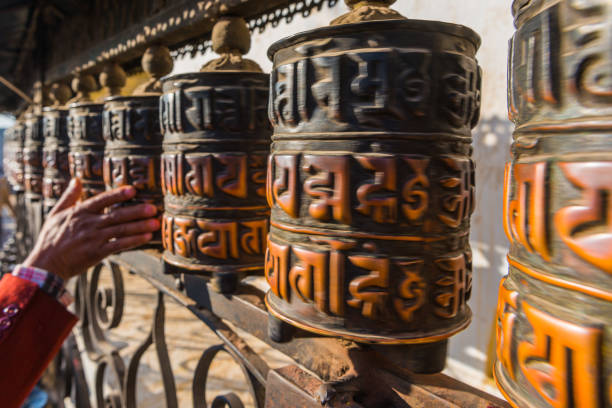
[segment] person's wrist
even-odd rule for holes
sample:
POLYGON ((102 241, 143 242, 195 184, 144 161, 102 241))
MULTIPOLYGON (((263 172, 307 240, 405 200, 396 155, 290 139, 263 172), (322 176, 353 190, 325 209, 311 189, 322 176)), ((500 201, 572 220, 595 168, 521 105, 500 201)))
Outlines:
POLYGON ((64 276, 61 270, 55 266, 48 256, 44 256, 46 255, 33 250, 30 254, 24 261, 21 266, 27 267, 31 267, 40 269, 44 270, 53 275, 57 276, 67 282, 68 277, 64 276))

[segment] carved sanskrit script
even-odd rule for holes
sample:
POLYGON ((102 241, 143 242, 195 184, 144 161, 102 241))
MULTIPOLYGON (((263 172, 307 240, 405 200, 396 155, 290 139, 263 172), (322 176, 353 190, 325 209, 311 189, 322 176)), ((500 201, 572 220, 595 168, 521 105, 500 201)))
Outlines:
POLYGON ((67 127, 71 143, 85 140, 102 143, 102 122, 99 113, 85 114, 80 113, 73 115, 72 114, 67 117, 67 127))
POLYGON ((496 337, 497 339, 496 352, 498 360, 506 369, 511 378, 515 379, 514 365, 512 357, 512 348, 514 336, 514 329, 517 316, 517 310, 518 292, 507 289, 504 285, 506 278, 504 278, 500 284, 499 289, 497 311, 496 337))
POLYGON ((324 156, 304 155, 304 161, 303 168, 307 173, 312 174, 304 183, 304 190, 306 194, 316 198, 309 206, 309 214, 314 218, 321 220, 328 220, 331 216, 335 220, 345 224, 350 224, 351 220, 350 204, 349 199, 349 162, 347 157, 343 156, 324 156))
POLYGON ((601 328, 580 326, 549 315, 523 301, 522 308, 533 330, 532 340, 519 342, 517 352, 519 365, 526 378, 535 389, 552 407, 559 408, 571 407, 592 408, 602 407, 600 398, 602 394, 599 387, 602 383, 601 374, 601 343, 603 335, 601 328))
POLYGON ((167 153, 162 156, 161 163, 161 172, 162 188, 165 194, 170 194, 180 196, 186 194, 191 194, 203 197, 213 198, 217 190, 234 198, 247 199, 249 186, 253 186, 256 195, 265 197, 265 181, 264 169, 266 156, 259 154, 224 154, 190 153, 184 155, 180 153, 167 153))
POLYGON ((504 229, 510 242, 518 241, 522 245, 530 252, 536 252, 546 260, 550 260, 550 256, 548 240, 547 211, 547 187, 548 163, 543 162, 535 163, 515 163, 513 169, 511 164, 507 164, 505 180, 504 219, 504 229), (513 198, 511 195, 513 184, 515 185, 513 198), (513 178, 511 173, 514 169, 513 178))
POLYGON ((135 156, 127 157, 107 157, 104 161, 104 176, 105 184, 114 188, 127 185, 131 185, 140 190, 154 191, 157 187, 156 166, 157 162, 154 158, 145 156, 141 157, 135 156))
POLYGON ((172 253, 186 258, 191 257, 197 258, 208 257, 219 259, 241 259, 245 256, 252 255, 263 255, 268 231, 268 219, 240 221, 219 221, 205 220, 164 214, 162 221, 162 236, 164 248, 172 253))
POLYGON ((607 272, 612 274, 612 202, 610 202, 610 196, 612 192, 612 162, 563 162, 558 164, 567 178, 575 187, 582 191, 582 202, 578 205, 568 206, 558 211, 555 216, 555 224, 558 232, 563 241, 577 254, 582 258, 607 272))
POLYGON ((569 0, 569 9, 572 13, 572 29, 569 33, 569 37, 572 41, 575 48, 575 61, 572 67, 573 71, 569 88, 570 92, 576 93, 583 98, 587 98, 603 106, 609 105, 612 100, 612 88, 609 83, 612 78, 612 71, 609 62, 612 58, 612 53, 607 45, 612 39, 612 28, 610 24, 608 5, 606 1, 598 0, 569 0))
POLYGON ((160 115, 163 133, 175 133, 205 131, 214 129, 219 131, 234 132, 260 130, 269 128, 269 123, 266 116, 267 112, 268 88, 246 84, 239 86, 200 86, 188 87, 183 83, 178 82, 179 88, 173 92, 164 94, 161 99, 160 106, 160 115))
POLYGON ((143 143, 147 142, 154 143, 160 143, 156 140, 159 136, 158 108, 146 107, 134 107, 127 105, 120 108, 108 109, 104 109, 102 123, 104 136, 107 142, 119 141, 128 142, 135 142, 143 143), (142 140, 136 140, 139 136, 142 140))
POLYGON ((406 222, 415 225, 422 225, 427 212, 433 206, 436 210, 438 222, 449 228, 460 228, 469 218, 474 209, 474 165, 470 159, 452 156, 433 158, 417 155, 405 155, 393 156, 384 154, 356 155, 314 155, 278 154, 270 157, 268 164, 267 195, 268 202, 272 207, 276 206, 290 217, 296 219, 300 217, 299 203, 304 200, 308 203, 306 215, 317 221, 353 224, 366 217, 379 224, 391 224, 406 222), (431 181, 432 166, 443 166, 448 174, 431 181), (438 200, 431 200, 433 188, 441 193, 432 195, 438 200), (357 180, 356 174, 368 174, 367 179, 362 176, 357 180), (299 187, 299 180, 303 180, 303 188, 299 187))
POLYGON ((273 207, 275 203, 290 216, 294 218, 298 218, 298 214, 297 169, 297 164, 298 156, 294 155, 275 155, 269 157, 269 161, 267 175, 267 198, 269 206, 273 207))
POLYGON ((447 105, 440 107, 440 116, 447 118, 449 126, 459 129, 470 126, 478 115, 480 99, 479 90, 480 73, 474 61, 454 54, 437 57, 428 52, 411 52, 383 49, 376 49, 360 52, 322 54, 315 57, 310 56, 311 46, 305 45, 296 51, 308 57, 301 60, 277 66, 272 74, 271 103, 269 115, 273 125, 295 128, 314 119, 324 117, 331 121, 339 123, 350 123, 354 117, 359 125, 381 127, 388 120, 399 122, 427 116, 432 113, 428 108, 431 103, 431 67, 435 58, 444 58, 438 65, 445 67, 443 82, 445 86, 447 105))
POLYGON ((451 194, 445 194, 442 199, 442 212, 438 215, 439 219, 449 226, 454 228, 459 227, 461 223, 468 220, 474 209, 474 165, 471 159, 447 156, 442 158, 443 162, 450 171, 449 176, 442 178, 441 184, 445 190, 451 190, 451 194))
POLYGON ((517 32, 511 42, 509 61, 508 106, 511 120, 516 120, 521 112, 531 112, 544 103, 556 105, 560 102, 561 94, 561 77, 558 68, 560 61, 560 33, 559 16, 560 4, 556 4, 534 17, 523 25, 517 32))
POLYGON ((437 306, 435 309, 435 314, 444 318, 453 318, 465 307, 466 301, 470 299, 472 282, 471 271, 471 253, 467 253, 451 257, 436 259, 434 262, 441 271, 451 273, 444 275, 436 281, 437 291, 435 298, 435 303, 437 306))
POLYGON ((416 312, 424 306, 433 292, 436 296, 436 315, 443 318, 452 318, 465 309, 465 303, 470 294, 471 278, 468 272, 470 257, 469 253, 447 258, 434 260, 440 270, 454 273, 437 281, 435 287, 430 287, 425 280, 424 269, 425 261, 378 255, 357 255, 350 252, 357 247, 357 242, 327 238, 310 238, 314 242, 320 245, 315 248, 292 244, 282 244, 268 239, 265 273, 272 292, 276 296, 290 303, 296 295, 302 302, 313 303, 318 311, 344 317, 346 313, 346 307, 359 310, 363 317, 374 320, 382 316, 396 315, 404 322, 414 322, 416 312), (397 284, 390 282, 393 276, 401 277, 397 284), (348 286, 348 297, 343 291, 348 286))
POLYGON ((103 153, 71 152, 69 154, 69 161, 71 176, 80 178, 84 180, 102 181, 103 171, 103 153))

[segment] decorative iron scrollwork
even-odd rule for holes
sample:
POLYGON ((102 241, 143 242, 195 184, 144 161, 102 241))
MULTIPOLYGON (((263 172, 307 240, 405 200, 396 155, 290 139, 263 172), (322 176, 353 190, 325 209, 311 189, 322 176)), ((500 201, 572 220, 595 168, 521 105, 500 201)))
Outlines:
MULTIPOLYGON (((93 398, 98 407, 119 408, 136 408, 139 367, 143 364, 142 359, 145 352, 154 346, 156 357, 159 363, 164 393, 165 407, 179 408, 177 388, 169 355, 165 332, 166 306, 167 290, 157 287, 156 304, 149 333, 125 363, 122 344, 118 346, 108 340, 108 334, 119 326, 124 316, 126 292, 124 276, 126 270, 112 260, 108 259, 95 267, 86 275, 79 277, 76 287, 76 312, 80 319, 80 336, 85 347, 84 352, 88 359, 95 364, 92 388, 93 398)), ((224 343, 205 350, 196 367, 193 382, 194 407, 206 408, 206 383, 212 361, 221 352, 228 353, 240 367, 248 384, 256 408, 262 408, 265 394, 265 375, 267 368, 242 340, 218 319, 196 308, 192 310, 224 343)), ((82 388, 88 386, 73 375, 74 369, 64 354, 55 361, 63 379, 56 384, 58 397, 71 395, 71 387, 79 388, 78 396, 88 393, 82 388)), ((210 407, 242 408, 244 404, 234 392, 215 397, 210 407)), ((130 273, 141 273, 130 269, 130 273)))

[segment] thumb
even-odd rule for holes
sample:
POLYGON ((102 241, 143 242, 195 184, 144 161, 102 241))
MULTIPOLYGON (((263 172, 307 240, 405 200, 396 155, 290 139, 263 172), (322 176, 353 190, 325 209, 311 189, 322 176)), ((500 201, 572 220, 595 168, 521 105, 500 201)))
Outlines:
POLYGON ((73 178, 57 203, 50 212, 49 215, 50 216, 54 215, 63 210, 72 206, 77 202, 81 195, 82 191, 82 184, 79 178, 73 178))

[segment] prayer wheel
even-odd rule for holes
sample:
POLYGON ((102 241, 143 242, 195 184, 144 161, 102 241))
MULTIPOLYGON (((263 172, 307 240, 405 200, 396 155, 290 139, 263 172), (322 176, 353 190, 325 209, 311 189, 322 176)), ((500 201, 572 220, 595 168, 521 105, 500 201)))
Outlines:
POLYGON ((11 165, 10 161, 12 154, 11 150, 13 150, 14 140, 13 141, 14 136, 13 127, 9 127, 4 130, 3 139, 3 150, 2 163, 4 176, 6 177, 10 184, 12 184, 12 172, 11 165))
POLYGON ((25 127, 22 119, 17 119, 10 133, 10 142, 5 147, 7 154, 4 159, 8 169, 7 177, 15 199, 15 204, 14 208, 16 213, 15 238, 15 246, 17 253, 15 259, 15 263, 26 251, 26 246, 29 245, 28 232, 28 227, 26 219, 25 200, 24 194, 25 190, 24 173, 24 157, 23 153, 24 147, 25 127))
POLYGON ((67 126, 70 143, 69 164, 71 177, 78 177, 82 182, 83 189, 81 198, 86 199, 104 191, 105 191, 103 176, 104 142, 102 131, 102 112, 105 104, 90 101, 89 93, 95 90, 97 86, 95 79, 90 75, 80 74, 72 81, 72 87, 76 95, 69 103, 69 113, 67 119, 67 126))
POLYGON ((25 123, 24 146, 23 152, 24 162, 25 208, 28 227, 27 226, 28 240, 32 241, 30 244, 35 240, 42 226, 43 220, 43 199, 42 195, 43 167, 43 142, 42 117, 33 106, 25 115, 25 123))
MULTIPOLYGON (((18 133, 15 125, 5 130, 3 138, 3 172, 12 190, 15 191, 18 185, 17 179, 18 169, 23 167, 23 158, 22 154, 23 144, 23 138, 18 138, 23 136, 23 132, 18 133)), ((21 176, 23 178, 23 172, 21 176)))
POLYGON ((175 75, 164 78, 160 117, 163 136, 162 177, 165 211, 162 224, 162 239, 165 251, 163 256, 167 271, 212 276, 217 289, 223 293, 232 292, 241 276, 248 273, 262 273, 263 269, 269 212, 265 197, 266 164, 269 148, 271 129, 267 116, 269 78, 255 62, 243 58, 250 48, 250 35, 245 21, 241 18, 223 17, 215 26, 212 34, 213 48, 222 57, 206 64, 200 72, 175 75))
POLYGON ((497 361, 494 369, 497 384, 514 407, 572 407, 591 408, 612 406, 612 123, 612 58, 608 39, 611 35, 612 3, 608 1, 543 0, 538 2, 520 0, 513 3, 516 31, 510 43, 508 97, 509 114, 516 126, 512 148, 512 161, 506 165, 504 212, 504 227, 511 244, 508 257, 509 273, 500 286, 497 314, 497 361))
POLYGON ((13 174, 12 178, 14 183, 12 184, 13 190, 17 193, 23 193, 25 190, 24 165, 24 158, 23 154, 25 134, 25 127, 21 120, 17 120, 12 129, 12 137, 13 141, 11 153, 11 159, 13 174))
POLYGON ((55 84, 51 92, 52 99, 54 99, 54 105, 43 108, 43 132, 44 136, 43 155, 43 165, 44 169, 42 189, 45 216, 54 207, 57 201, 62 195, 70 180, 70 173, 68 160, 69 148, 69 140, 67 126, 68 109, 64 105, 70 97, 70 90, 65 84, 55 84))
MULTIPOLYGON (((151 80, 135 90, 133 96, 117 96, 106 99, 103 117, 103 131, 106 142, 104 168, 104 179, 107 190, 126 185, 133 185, 137 191, 137 196, 124 205, 138 203, 150 203, 157 206, 159 215, 163 213, 163 197, 161 189, 160 160, 162 149, 162 139, 159 122, 159 99, 161 95, 161 85, 158 79, 171 72, 173 65, 169 50, 161 45, 147 49, 142 60, 143 69, 151 75, 151 80)), ((152 241, 145 246, 153 248, 161 248, 161 235, 157 232, 152 241)))
POLYGON ((464 26, 430 21, 409 20, 387 7, 395 1, 346 1, 353 11, 333 21, 331 26, 301 33, 275 43, 268 52, 274 66, 271 76, 270 115, 274 131, 268 170, 267 194, 272 213, 265 270, 270 289, 266 298, 268 309, 275 318, 310 332, 374 344, 432 344, 433 353, 445 354, 447 338, 467 327, 472 315, 467 303, 472 288, 471 257, 469 242, 470 216, 474 208, 474 165, 471 158, 471 130, 479 120, 481 72, 475 57, 480 41, 478 35, 464 26))

